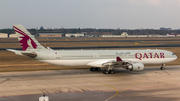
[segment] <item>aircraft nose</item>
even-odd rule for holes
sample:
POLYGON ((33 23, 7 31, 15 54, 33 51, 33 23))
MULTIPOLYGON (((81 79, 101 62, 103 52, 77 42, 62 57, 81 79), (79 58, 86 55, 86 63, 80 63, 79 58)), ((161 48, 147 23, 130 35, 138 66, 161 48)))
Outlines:
POLYGON ((178 57, 175 55, 173 55, 173 59, 176 60, 178 57))
POLYGON ((174 61, 175 60, 178 58, 175 54, 171 52, 170 54, 174 61))
POLYGON ((178 58, 175 54, 175 60, 178 58))

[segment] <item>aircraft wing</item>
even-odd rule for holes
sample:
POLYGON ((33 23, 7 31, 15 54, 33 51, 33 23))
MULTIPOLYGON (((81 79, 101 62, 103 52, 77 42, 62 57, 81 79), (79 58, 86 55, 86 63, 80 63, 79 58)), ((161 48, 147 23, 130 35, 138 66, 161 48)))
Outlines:
POLYGON ((116 57, 116 59, 113 59, 101 60, 94 61, 87 64, 88 66, 97 67, 102 67, 115 66, 125 66, 130 63, 131 63, 131 61, 123 60, 119 57, 116 57))

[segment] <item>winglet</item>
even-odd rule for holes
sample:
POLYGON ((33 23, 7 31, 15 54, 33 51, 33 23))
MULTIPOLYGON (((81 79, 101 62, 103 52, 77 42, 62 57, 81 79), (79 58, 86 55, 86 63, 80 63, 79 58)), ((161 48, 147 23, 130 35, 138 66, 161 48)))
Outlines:
POLYGON ((123 60, 119 57, 116 57, 116 61, 119 62, 117 61, 121 61, 123 60))

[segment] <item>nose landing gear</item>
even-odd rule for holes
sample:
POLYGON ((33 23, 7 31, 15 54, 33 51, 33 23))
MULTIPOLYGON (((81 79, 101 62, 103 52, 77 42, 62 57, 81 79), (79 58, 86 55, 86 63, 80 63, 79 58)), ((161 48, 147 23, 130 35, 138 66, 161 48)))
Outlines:
POLYGON ((162 64, 160 69, 163 70, 165 70, 165 66, 164 68, 165 64, 162 64))

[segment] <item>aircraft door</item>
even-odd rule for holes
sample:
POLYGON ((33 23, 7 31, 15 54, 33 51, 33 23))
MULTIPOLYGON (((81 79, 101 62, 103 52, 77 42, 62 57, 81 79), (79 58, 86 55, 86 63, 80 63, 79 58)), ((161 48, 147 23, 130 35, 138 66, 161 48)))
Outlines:
POLYGON ((55 59, 55 53, 57 52, 51 52, 50 55, 50 59, 53 60, 55 59))

